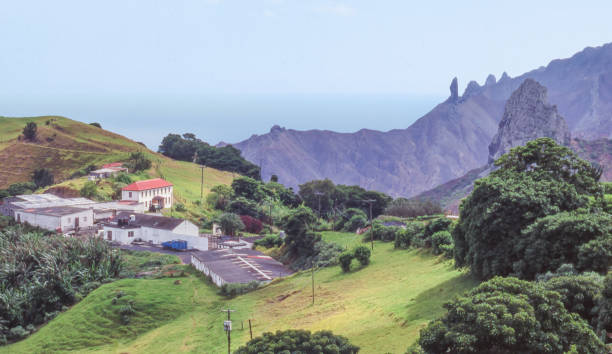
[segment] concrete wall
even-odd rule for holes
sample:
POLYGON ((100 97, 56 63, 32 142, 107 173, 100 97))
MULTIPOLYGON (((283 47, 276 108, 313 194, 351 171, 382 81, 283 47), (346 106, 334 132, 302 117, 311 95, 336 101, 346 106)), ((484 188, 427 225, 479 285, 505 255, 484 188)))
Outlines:
POLYGON ((191 264, 198 270, 206 275, 210 277, 214 284, 215 284, 220 287, 227 282, 219 275, 213 272, 206 264, 206 263, 200 261, 196 256, 192 255, 191 258, 191 264))
POLYGON ((199 229, 196 225, 189 221, 185 220, 178 226, 173 230, 174 233, 179 234, 193 236, 199 236, 199 229))
POLYGON ((109 240, 108 233, 111 232, 111 237, 112 241, 119 242, 123 244, 129 244, 136 239, 142 239, 141 235, 141 228, 127 229, 116 228, 112 227, 104 226, 104 230, 103 237, 105 240, 109 240), (133 233, 133 236, 130 236, 130 233, 133 233))
POLYGON ((15 213, 15 219, 20 221, 22 223, 27 222, 31 225, 54 231, 60 229, 63 231, 69 231, 75 229, 75 219, 79 217, 79 227, 82 229, 92 226, 94 221, 93 210, 89 209, 84 209, 83 211, 72 214, 61 216, 40 215, 30 212, 26 212, 22 210, 17 210, 15 213))

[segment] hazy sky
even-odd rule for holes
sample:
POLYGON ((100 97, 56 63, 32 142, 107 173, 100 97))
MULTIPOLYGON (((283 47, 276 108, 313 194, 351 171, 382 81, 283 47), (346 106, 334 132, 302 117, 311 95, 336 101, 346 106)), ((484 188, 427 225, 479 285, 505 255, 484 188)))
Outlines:
MULTIPOLYGON (((204 97, 208 95, 273 95, 280 94, 405 95, 408 100, 447 96, 450 79, 458 75, 461 91, 469 80, 483 81, 489 72, 499 77, 503 70, 514 76, 546 64, 552 59, 567 57, 587 46, 597 46, 612 40, 612 1, 479 1, 265 0, 133 1, 33 1, 21 0, 0 2, 0 115, 42 114, 41 109, 57 109, 56 114, 83 114, 102 119, 104 107, 118 101, 153 102, 171 97, 204 97)), ((349 120, 350 130, 371 125, 364 119, 349 120)), ((244 131, 239 135, 218 136, 218 141, 246 137, 252 132, 244 131)), ((250 117, 245 112, 230 122, 234 127, 250 117)), ((117 118, 118 107, 111 107, 107 115, 110 123, 117 118)), ((292 127, 290 116, 284 112, 279 123, 292 127)))

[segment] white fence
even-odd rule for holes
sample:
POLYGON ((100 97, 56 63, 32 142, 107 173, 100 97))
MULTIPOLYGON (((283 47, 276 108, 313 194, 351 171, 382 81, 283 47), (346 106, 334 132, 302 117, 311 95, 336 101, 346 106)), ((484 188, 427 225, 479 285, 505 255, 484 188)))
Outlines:
POLYGON ((195 256, 191 254, 191 264, 198 270, 210 277, 213 282, 214 283, 218 286, 220 287, 227 282, 219 275, 215 273, 203 262, 195 256))

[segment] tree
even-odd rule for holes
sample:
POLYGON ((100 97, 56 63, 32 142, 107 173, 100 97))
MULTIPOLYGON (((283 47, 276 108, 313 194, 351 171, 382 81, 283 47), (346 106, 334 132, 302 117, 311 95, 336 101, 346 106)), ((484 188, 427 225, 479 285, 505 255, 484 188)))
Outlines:
POLYGON ((299 185, 299 189, 298 194, 306 206, 319 213, 319 201, 320 199, 321 210, 320 208, 321 215, 324 215, 331 211, 333 197, 336 193, 336 188, 333 182, 329 178, 324 180, 315 180, 299 185))
POLYGON ((260 187, 260 183, 253 178, 241 176, 233 180, 231 186, 233 190, 236 197, 242 197, 254 201, 258 202, 262 200, 263 194, 260 187))
POLYGON ((274 175, 271 175, 270 182, 273 182, 278 183, 279 179, 277 175, 276 174, 272 174, 274 175))
POLYGON ((220 210, 226 210, 229 205, 232 198, 234 194, 232 188, 226 185, 217 185, 211 188, 211 193, 209 193, 206 199, 208 204, 214 208, 220 210))
POLYGON ((249 341, 245 346, 239 347, 235 354, 283 353, 307 353, 330 354, 355 354, 359 352, 359 347, 353 345, 344 337, 336 335, 329 331, 320 331, 313 334, 309 331, 301 330, 287 330, 274 333, 266 333, 249 341))
POLYGON ((384 212, 385 215, 389 215, 401 217, 415 217, 419 216, 440 214, 442 213, 442 209, 439 204, 429 200, 410 199, 402 198, 397 198, 389 203, 384 212))
POLYGON ((554 277, 543 283, 544 288, 549 290, 558 292, 561 296, 561 300, 568 311, 579 314, 584 319, 595 328, 597 320, 597 311, 598 313, 597 303, 602 293, 603 287, 603 277, 594 273, 589 274, 573 275, 554 277))
POLYGON ((606 239, 610 241, 612 233, 612 222, 610 215, 578 212, 563 212, 557 214, 545 216, 537 220, 522 231, 521 236, 514 241, 512 260, 513 274, 524 279, 534 279, 536 274, 554 270, 567 263, 578 265, 580 253, 581 263, 578 269, 584 271, 592 270, 604 273, 608 270, 608 261, 612 256, 612 250, 608 249, 608 254, 598 255, 598 246, 591 244, 592 247, 582 248, 584 244, 593 241, 606 239), (602 261, 597 260, 602 257, 602 261))
POLYGON ((235 199, 230 202, 227 208, 228 211, 239 215, 248 215, 255 218, 259 218, 260 214, 257 208, 257 204, 253 201, 242 197, 240 197, 235 199))
POLYGON ((426 353, 479 353, 483 352, 494 353, 536 353, 549 352, 559 353, 567 351, 574 345, 579 353, 605 353, 605 347, 588 325, 579 315, 568 312, 565 308, 558 292, 548 290, 539 284, 512 278, 495 277, 460 297, 444 305, 448 312, 440 319, 433 321, 420 333, 419 344, 426 353))
POLYGON ((33 193, 33 191, 37 189, 36 184, 32 182, 18 182, 20 183, 15 183, 10 185, 7 190, 10 195, 13 196, 25 194, 29 194, 33 193))
POLYGON ((369 248, 364 246, 358 246, 354 251, 353 253, 355 258, 359 261, 362 266, 367 266, 370 262, 370 260, 371 252, 369 248))
POLYGON ((125 165, 127 166, 130 171, 134 172, 143 171, 147 170, 151 168, 152 164, 151 160, 143 153, 143 152, 140 151, 131 153, 129 158, 125 165))
POLYGON ((96 122, 92 122, 91 124, 90 122, 90 125, 101 129, 102 128, 100 123, 96 122))
POLYGON ((452 245, 453 240, 451 234, 447 231, 438 231, 431 236, 431 241, 433 253, 437 255, 444 253, 447 248, 443 247, 452 245))
POLYGON ((92 181, 87 181, 81 189, 80 191, 80 195, 85 198, 89 198, 92 199, 96 197, 98 195, 97 190, 97 185, 92 181))
POLYGON ((245 226, 245 230, 250 233, 254 234, 258 234, 262 231, 263 227, 263 225, 261 221, 250 216, 246 215, 243 215, 239 217, 245 226))
POLYGON ((604 281, 604 288, 602 294, 598 300, 598 314, 597 319, 596 330, 602 340, 606 340, 611 341, 607 337, 607 333, 612 333, 612 273, 608 273, 604 281))
POLYGON ((234 236, 237 231, 244 230, 245 226, 239 216, 233 213, 223 213, 218 220, 221 228, 226 235, 234 236))
POLYGON ((23 130, 23 134, 26 140, 33 140, 36 138, 37 130, 37 124, 33 122, 28 122, 24 128, 23 130))
POLYGON ((287 247, 287 251, 292 255, 309 256, 314 253, 314 245, 321 239, 320 235, 309 232, 311 224, 315 223, 317 219, 312 211, 307 207, 303 205, 293 210, 282 219, 282 224, 287 235, 285 241, 287 247))
POLYGON ((42 188, 53 184, 54 182, 54 177, 50 170, 45 168, 39 168, 34 171, 32 175, 32 181, 36 186, 38 188, 42 188))

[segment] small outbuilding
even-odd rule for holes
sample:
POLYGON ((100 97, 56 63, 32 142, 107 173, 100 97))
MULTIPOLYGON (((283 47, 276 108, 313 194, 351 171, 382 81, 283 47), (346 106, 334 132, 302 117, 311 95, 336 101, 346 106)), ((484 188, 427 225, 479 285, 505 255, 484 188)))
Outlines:
POLYGON ((93 227, 94 220, 93 209, 87 208, 81 208, 69 206, 59 206, 57 207, 34 208, 26 209, 19 209, 15 211, 15 220, 20 223, 25 223, 45 229, 65 233, 65 232, 93 227))

